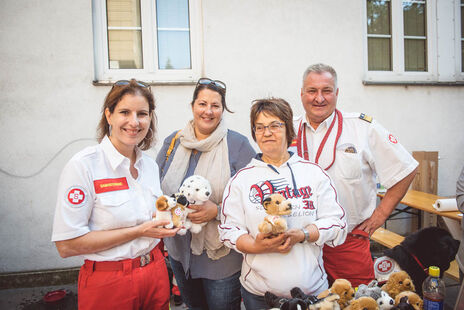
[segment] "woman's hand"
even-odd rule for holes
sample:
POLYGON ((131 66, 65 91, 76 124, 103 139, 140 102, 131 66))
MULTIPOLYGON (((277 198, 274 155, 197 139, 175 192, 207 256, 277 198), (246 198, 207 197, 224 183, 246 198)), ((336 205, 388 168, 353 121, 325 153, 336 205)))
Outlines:
POLYGON ((180 228, 175 228, 171 229, 163 228, 163 226, 169 224, 168 220, 157 221, 151 220, 136 226, 122 228, 110 230, 91 231, 84 235, 71 239, 60 241, 55 243, 59 253, 62 257, 67 257, 98 252, 103 251, 133 240, 140 237, 161 238, 174 236, 180 228))
POLYGON ((179 228, 173 228, 171 229, 165 228, 162 226, 169 224, 169 220, 152 220, 143 223, 139 225, 140 232, 140 236, 146 237, 157 238, 172 237, 180 230, 180 226, 179 228))
POLYGON ((217 205, 212 202, 213 201, 207 200, 201 205, 192 205, 194 204, 189 205, 189 208, 196 210, 195 212, 189 213, 187 217, 195 224, 199 224, 211 221, 212 219, 216 218, 218 210, 217 205))
POLYGON ((290 241, 290 247, 292 247, 296 244, 301 242, 305 240, 305 236, 302 230, 300 229, 289 229, 284 233, 288 238, 290 241))
POLYGON ((268 253, 286 253, 291 250, 290 241, 285 234, 280 234, 275 236, 268 234, 258 233, 255 238, 248 234, 243 235, 238 238, 236 245, 238 250, 245 253, 255 254, 268 253))
POLYGON ((255 244, 258 249, 261 249, 260 253, 271 253, 275 252, 280 253, 287 253, 291 250, 290 239, 283 233, 276 235, 277 236, 268 234, 258 233, 255 239, 255 244))

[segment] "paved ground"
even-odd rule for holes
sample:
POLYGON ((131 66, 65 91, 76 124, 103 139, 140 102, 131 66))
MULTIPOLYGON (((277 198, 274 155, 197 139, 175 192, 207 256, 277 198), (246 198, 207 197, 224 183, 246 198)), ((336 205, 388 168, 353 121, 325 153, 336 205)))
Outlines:
MULTIPOLYGON (((77 284, 72 285, 56 286, 30 288, 12 289, 0 290, 0 309, 5 310, 14 310, 18 309, 27 310, 73 310, 77 309, 77 284), (66 297, 61 301, 55 304, 51 304, 44 302, 43 298, 46 293, 52 291, 59 289, 64 289, 67 293, 66 297)), ((171 310, 178 310, 187 309, 185 305, 175 306, 173 300, 171 300, 171 310)))
MULTIPOLYGON (((77 309, 77 285, 63 285, 65 286, 42 287, 0 290, 0 309, 5 310, 14 310, 18 309, 29 310, 72 310, 77 309), (43 301, 43 297, 46 293, 58 289, 65 289, 67 292, 67 296, 60 302, 56 304, 48 304, 43 301)), ((456 300, 459 289, 458 282, 446 280, 447 285, 445 306, 445 310, 453 310, 454 304, 456 300)), ((175 306, 173 300, 171 300, 171 310, 183 310, 187 309, 185 305, 175 306)), ((241 309, 245 309, 243 304, 241 309)))

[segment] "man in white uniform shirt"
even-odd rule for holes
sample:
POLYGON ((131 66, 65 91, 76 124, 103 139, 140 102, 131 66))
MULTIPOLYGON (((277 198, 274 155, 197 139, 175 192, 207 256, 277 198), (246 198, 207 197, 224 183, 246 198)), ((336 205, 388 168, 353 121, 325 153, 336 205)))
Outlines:
POLYGON ((373 264, 369 247, 369 236, 384 223, 406 192, 415 175, 418 163, 414 159, 398 142, 394 136, 369 116, 358 113, 343 113, 336 109, 338 92, 336 71, 331 67, 322 63, 309 66, 303 76, 303 85, 301 91, 301 98, 306 114, 294 119, 294 125, 297 138, 290 148, 304 158, 317 163, 328 172, 335 184, 339 195, 339 202, 347 212, 348 234, 345 243, 334 248, 324 246, 324 266, 331 282, 340 277, 350 280, 353 286, 370 282, 374 277, 373 264), (376 208, 376 175, 388 191, 376 208))

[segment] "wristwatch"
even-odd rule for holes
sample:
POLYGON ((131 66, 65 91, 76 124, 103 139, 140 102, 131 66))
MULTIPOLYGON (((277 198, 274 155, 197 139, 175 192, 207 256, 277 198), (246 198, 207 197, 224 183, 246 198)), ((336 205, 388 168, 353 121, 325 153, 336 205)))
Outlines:
POLYGON ((304 240, 302 241, 300 241, 300 243, 309 242, 309 240, 310 236, 308 231, 304 228, 301 229, 301 230, 304 234, 304 240))

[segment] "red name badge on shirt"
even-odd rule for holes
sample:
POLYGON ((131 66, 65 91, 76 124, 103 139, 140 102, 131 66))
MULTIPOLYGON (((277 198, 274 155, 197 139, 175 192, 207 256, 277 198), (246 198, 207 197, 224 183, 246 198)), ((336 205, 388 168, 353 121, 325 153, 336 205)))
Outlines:
POLYGON ((93 181, 94 185, 95 191, 98 194, 107 192, 114 191, 129 189, 127 181, 128 180, 124 177, 120 178, 108 179, 95 180, 93 181))

